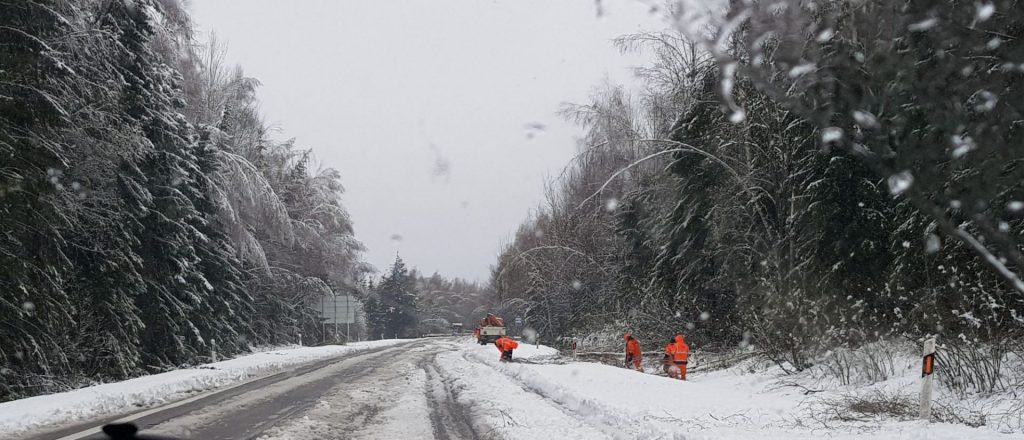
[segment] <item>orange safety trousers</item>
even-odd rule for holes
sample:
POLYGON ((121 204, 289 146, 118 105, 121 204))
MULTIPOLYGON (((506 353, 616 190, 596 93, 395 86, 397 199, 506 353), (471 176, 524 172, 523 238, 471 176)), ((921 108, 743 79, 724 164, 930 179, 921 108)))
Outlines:
POLYGON ((676 377, 681 380, 686 380, 687 370, 687 364, 685 363, 674 362, 674 366, 678 371, 676 377))

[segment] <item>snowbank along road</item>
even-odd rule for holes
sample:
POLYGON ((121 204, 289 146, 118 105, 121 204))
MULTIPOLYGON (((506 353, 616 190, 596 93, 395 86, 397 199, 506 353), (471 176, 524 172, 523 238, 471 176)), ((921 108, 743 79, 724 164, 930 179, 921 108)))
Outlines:
MULTIPOLYGON (((568 362, 549 347, 521 344, 514 363, 500 363, 494 346, 479 346, 464 338, 395 341, 365 347, 360 351, 339 351, 334 357, 307 362, 275 374, 136 412, 42 433, 20 434, 19 439, 99 439, 98 425, 115 420, 133 421, 148 433, 176 438, 288 440, 430 438, 443 439, 730 439, 848 438, 941 439, 1024 438, 1019 431, 884 418, 842 423, 812 415, 810 397, 793 388, 781 387, 770 374, 728 369, 699 374, 685 382, 596 363, 568 362)), ((889 387, 905 386, 893 381, 889 387)))

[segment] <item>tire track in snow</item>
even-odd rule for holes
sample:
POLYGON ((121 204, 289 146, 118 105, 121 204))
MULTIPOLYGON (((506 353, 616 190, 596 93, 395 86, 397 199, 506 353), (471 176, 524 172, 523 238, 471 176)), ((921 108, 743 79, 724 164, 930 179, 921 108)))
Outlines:
POLYGON ((481 438, 473 427, 470 409, 457 401, 457 391, 451 387, 451 380, 443 378, 437 368, 437 353, 421 366, 426 371, 428 382, 427 396, 431 407, 431 421, 433 425, 435 439, 446 440, 458 439, 473 440, 480 440, 481 438))
POLYGON ((468 356, 471 352, 461 349, 456 352, 440 354, 436 365, 438 373, 446 380, 452 392, 453 399, 464 407, 473 409, 469 413, 475 430, 481 438, 533 439, 538 438, 594 439, 613 438, 607 433, 587 423, 582 423, 578 414, 568 412, 553 402, 535 393, 524 391, 522 387, 500 372, 498 363, 468 356))
POLYGON ((283 421, 288 420, 314 406, 324 390, 353 381, 358 377, 372 373, 385 364, 386 360, 392 358, 394 352, 401 350, 404 346, 398 346, 361 356, 337 360, 325 367, 291 378, 294 383, 286 381, 253 390, 248 393, 231 397, 203 407, 187 408, 170 416, 165 415, 151 420, 142 419, 137 422, 141 428, 151 428, 153 433, 173 435, 184 432, 188 437, 208 439, 254 439, 283 421))
POLYGON ((449 440, 482 440, 487 438, 476 434, 469 422, 468 410, 457 403, 434 365, 438 353, 451 351, 453 346, 442 341, 422 340, 386 358, 380 358, 365 364, 366 370, 347 381, 321 393, 316 403, 307 411, 264 433, 263 440, 375 439, 408 438, 435 438, 449 440))

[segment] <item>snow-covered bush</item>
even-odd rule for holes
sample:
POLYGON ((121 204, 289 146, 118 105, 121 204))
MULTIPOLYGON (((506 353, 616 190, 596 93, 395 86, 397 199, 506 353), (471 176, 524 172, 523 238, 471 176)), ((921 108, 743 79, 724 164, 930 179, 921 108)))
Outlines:
POLYGON ((955 340, 944 343, 937 352, 937 364, 943 373, 938 375, 938 381, 952 390, 962 395, 970 393, 988 394, 1009 391, 1019 393, 1024 385, 1019 373, 1024 366, 1024 342, 1008 340, 985 343, 962 340, 955 340))
POLYGON ((901 375, 919 365, 918 345, 904 339, 895 339, 875 342, 852 348, 839 347, 824 354, 809 371, 812 376, 822 380, 833 379, 843 386, 882 382, 901 375))
MULTIPOLYGON (((577 349, 581 351, 610 352, 624 351, 625 344, 623 337, 625 332, 623 323, 614 323, 603 326, 601 329, 587 333, 581 337, 577 337, 577 349)), ((653 342, 643 339, 642 335, 637 334, 636 337, 640 340, 641 344, 642 350, 646 351, 651 350, 656 346, 653 342)))

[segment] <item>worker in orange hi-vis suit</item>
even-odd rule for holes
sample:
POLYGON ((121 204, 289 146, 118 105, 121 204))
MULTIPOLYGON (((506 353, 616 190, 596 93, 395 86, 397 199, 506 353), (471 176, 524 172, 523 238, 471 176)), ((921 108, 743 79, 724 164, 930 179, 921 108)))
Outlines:
POLYGON ((686 380, 686 375, 689 351, 689 347, 686 343, 683 335, 680 333, 675 336, 673 343, 666 347, 666 353, 669 362, 671 362, 672 366, 671 370, 676 370, 679 372, 674 376, 682 380, 686 380))
POLYGON ((501 353, 499 360, 502 362, 507 362, 512 361, 513 350, 518 348, 518 343, 514 340, 505 336, 500 336, 494 343, 501 353))
POLYGON ((643 371, 642 362, 642 354, 639 341, 629 333, 624 333, 624 339, 626 342, 626 350, 625 365, 628 369, 630 363, 632 363, 637 371, 643 371))

